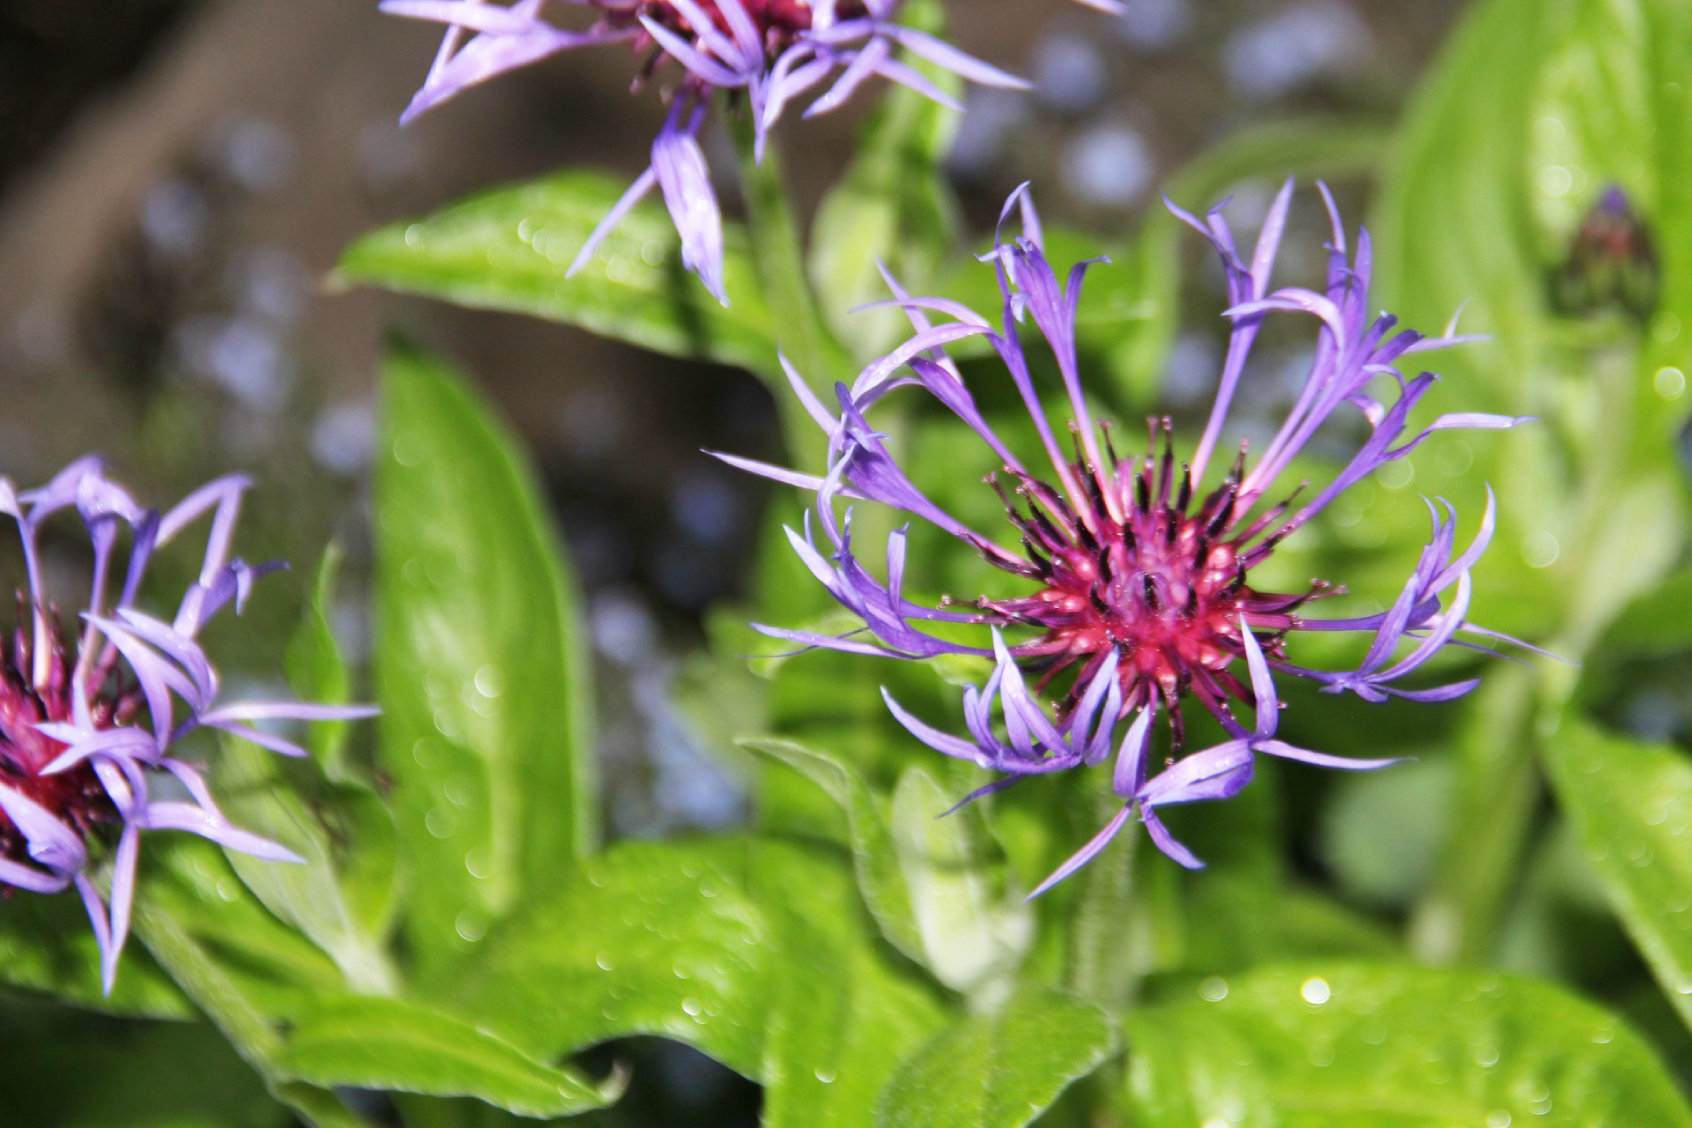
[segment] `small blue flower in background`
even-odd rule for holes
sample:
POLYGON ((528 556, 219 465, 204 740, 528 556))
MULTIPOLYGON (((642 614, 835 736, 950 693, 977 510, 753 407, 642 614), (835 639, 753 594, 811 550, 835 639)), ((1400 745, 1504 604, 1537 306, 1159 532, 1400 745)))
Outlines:
MULTIPOLYGON (((902 0, 560 0, 596 12, 594 23, 582 30, 563 30, 543 18, 546 0, 520 0, 507 7, 470 0, 382 0, 383 12, 449 25, 432 68, 401 120, 407 121, 480 82, 575 47, 625 40, 647 56, 636 83, 653 76, 675 79, 670 112, 652 147, 652 164, 598 226, 569 268, 571 274, 588 262, 602 241, 639 200, 658 186, 681 236, 685 262, 724 305, 721 216, 697 137, 710 96, 716 90, 745 91, 756 128, 757 151, 789 102, 833 81, 804 111, 807 117, 839 107, 868 78, 877 76, 909 87, 938 102, 957 108, 953 100, 895 53, 896 47, 978 84, 1023 88, 1028 84, 931 36, 894 22, 902 0)), ((1116 0, 1078 0, 1102 11, 1119 11, 1116 0)))
POLYGON ((203 625, 231 601, 239 611, 256 577, 271 569, 230 558, 231 540, 246 479, 228 476, 206 485, 165 513, 141 507, 92 457, 76 461, 41 489, 20 492, 0 477, 0 510, 17 521, 30 592, 19 595, 20 623, 0 658, 0 885, 37 893, 55 893, 74 885, 87 909, 102 955, 102 983, 109 994, 129 927, 141 831, 183 830, 267 860, 300 862, 290 850, 232 825, 221 813, 197 765, 181 758, 177 744, 196 728, 217 728, 286 755, 306 756, 304 748, 250 725, 255 721, 356 719, 373 715, 375 709, 282 702, 218 704, 219 676, 196 639, 203 625), (92 586, 68 646, 45 583, 38 536, 45 521, 70 510, 80 517, 93 546, 92 586), (151 556, 208 515, 210 526, 201 570, 169 622, 144 613, 135 603, 151 556), (109 902, 103 902, 90 875, 91 850, 113 842, 109 902), (117 544, 128 530, 128 559, 117 576, 117 544), (153 798, 151 785, 163 779, 170 797, 153 798))
POLYGON ((1242 257, 1218 208, 1202 219, 1170 207, 1214 246, 1227 276, 1231 334, 1214 405, 1190 462, 1177 462, 1169 420, 1152 420, 1144 454, 1119 457, 1108 422, 1092 418, 1079 369, 1075 327, 1086 261, 1061 282, 1043 253, 1039 219, 1023 186, 1007 202, 1004 219, 1019 211, 1024 233, 983 257, 996 272, 1004 303, 999 324, 948 299, 913 298, 888 280, 917 332, 836 392, 838 412, 826 408, 789 366, 792 386, 829 440, 828 472, 820 477, 724 455, 734 465, 816 492, 815 524, 788 537, 812 573, 864 626, 843 636, 759 625, 766 634, 812 647, 915 659, 953 653, 992 657, 995 668, 983 686, 964 693, 965 736, 930 726, 887 697, 896 719, 927 746, 1005 775, 969 798, 996 791, 1031 775, 1100 764, 1115 750, 1113 786, 1124 808, 1101 832, 1035 890, 1040 893, 1091 859, 1135 816, 1167 855, 1190 868, 1203 864, 1168 833, 1157 813, 1165 805, 1231 797, 1248 782, 1258 753, 1340 768, 1374 768, 1392 761, 1345 759, 1278 741, 1276 673, 1313 680, 1326 692, 1441 702, 1473 689, 1473 679, 1426 689, 1399 685, 1464 632, 1500 637, 1469 624, 1470 570, 1495 528, 1491 496, 1471 545, 1458 552, 1455 513, 1448 503, 1431 504, 1433 536, 1390 609, 1346 620, 1307 617, 1305 604, 1340 590, 1322 582, 1286 594, 1256 588, 1251 574, 1284 541, 1362 477, 1409 454, 1434 432, 1455 428, 1509 428, 1525 420, 1490 414, 1448 414, 1407 435, 1407 417, 1437 379, 1425 372, 1406 380, 1398 365, 1408 356, 1460 343, 1453 326, 1431 339, 1369 312, 1371 248, 1366 230, 1349 255, 1344 228, 1324 187, 1332 227, 1325 290, 1269 287, 1291 197, 1290 181, 1274 200, 1249 261, 1242 257), (929 392, 975 432, 991 451, 990 475, 1020 544, 1009 548, 943 512, 909 479, 865 416, 884 396, 907 387, 929 392), (883 580, 864 567, 851 543, 851 510, 836 511, 842 499, 870 499, 907 512, 963 540, 995 567, 1028 581, 1029 595, 927 607, 903 598, 906 530, 889 536, 883 580), (1288 417, 1265 447, 1249 460, 1246 447, 1206 485, 1248 356, 1267 316, 1286 312, 1315 317, 1319 335, 1313 363, 1288 417), (1052 471, 1049 478, 1023 463, 988 423, 944 347, 967 337, 986 338, 1007 371, 1052 471), (1275 484, 1330 416, 1348 406, 1362 415, 1372 433, 1329 485, 1307 501, 1277 496, 1275 484), (1373 637, 1359 668, 1335 672, 1294 665, 1288 641, 1302 631, 1349 631, 1373 637), (1029 320, 1051 348, 1072 414, 1067 454, 1042 406, 1021 337, 1029 320), (1188 753, 1183 710, 1192 702, 1203 708, 1229 735, 1216 747, 1188 753), (1154 721, 1162 717, 1170 733, 1165 770, 1150 775, 1154 721), (952 641, 972 625, 987 630, 978 643, 952 641), (1050 715, 1038 695, 1063 688, 1050 715), (1235 715, 1242 704, 1253 709, 1251 724, 1235 715))

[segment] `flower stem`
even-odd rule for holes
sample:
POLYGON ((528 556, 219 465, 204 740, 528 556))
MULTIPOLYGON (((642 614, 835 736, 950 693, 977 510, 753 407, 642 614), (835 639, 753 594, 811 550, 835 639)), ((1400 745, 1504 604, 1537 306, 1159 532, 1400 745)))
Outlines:
MULTIPOLYGON (((1082 889, 1071 918, 1069 949, 1065 985, 1071 991, 1118 1014, 1130 1008, 1138 991, 1139 974, 1131 932, 1134 866, 1140 835, 1131 831, 1120 836, 1074 878, 1082 889)), ((1120 810, 1121 801, 1103 789, 1097 793, 1095 821, 1107 821, 1120 810)))
MULTIPOLYGON (((805 266, 803 239, 791 204, 776 145, 768 144, 761 162, 754 156, 754 125, 744 112, 731 121, 747 208, 747 221, 754 263, 778 334, 778 347, 825 403, 832 403, 834 383, 851 381, 859 367, 828 327, 819 310, 805 266)), ((790 444, 803 437, 808 447, 815 429, 792 396, 777 395, 790 444)))

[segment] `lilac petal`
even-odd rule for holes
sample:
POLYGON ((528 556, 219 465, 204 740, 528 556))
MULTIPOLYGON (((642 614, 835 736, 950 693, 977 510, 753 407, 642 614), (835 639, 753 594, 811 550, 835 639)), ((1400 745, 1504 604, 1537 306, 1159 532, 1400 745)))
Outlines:
POLYGON ((1145 781, 1145 770, 1150 743, 1150 725, 1156 714, 1156 706, 1154 702, 1141 708, 1120 746, 1113 772, 1112 788, 1119 797, 1132 800, 1141 790, 1145 781))
POLYGON ((875 39, 861 49, 844 70, 833 86, 807 108, 802 116, 807 119, 836 109, 852 96, 863 82, 876 73, 888 57, 890 48, 884 39, 875 39))
POLYGON ((104 992, 109 995, 115 979, 118 959, 125 944, 130 925, 134 895, 139 844, 139 827, 132 822, 124 827, 114 859, 111 883, 110 904, 111 936, 109 946, 102 951, 102 980, 104 992))
MULTIPOLYGON (((36 893, 49 894, 60 892, 72 883, 72 877, 66 874, 47 873, 24 864, 0 858, 0 884, 36 893)), ((83 878, 78 873, 75 878, 79 881, 83 878)))
POLYGON ((675 127, 673 119, 659 135, 652 149, 653 165, 664 199, 681 238, 684 263, 698 275, 708 290, 725 308, 729 303, 724 291, 723 264, 724 247, 721 214, 710 181, 704 155, 691 131, 675 127))
POLYGON ((893 25, 884 25, 881 33, 895 41, 913 54, 976 84, 1013 89, 1029 89, 1031 85, 1027 81, 982 61, 935 37, 914 29, 893 25))
POLYGON ((479 33, 518 34, 528 29, 535 21, 534 11, 538 5, 530 4, 505 8, 486 4, 476 0, 383 0, 376 6, 382 14, 454 25, 479 33))
POLYGON ((150 829, 187 831, 196 834, 227 848, 265 860, 302 864, 306 861, 294 852, 279 844, 235 827, 191 804, 176 802, 150 803, 139 816, 142 824, 150 829))
POLYGON ((1034 899, 1075 872, 1099 854, 1114 838, 1126 823, 1132 812, 1132 805, 1125 805, 1098 833, 1061 865, 1024 898, 1025 901, 1034 899))
POLYGON ((1242 614, 1239 620, 1242 642, 1254 691, 1256 715, 1253 723, 1256 736, 1263 737, 1273 736, 1278 724, 1279 703, 1268 664, 1251 628, 1242 614))
POLYGON ((1453 700, 1470 692, 1480 684, 1479 677, 1424 690, 1404 690, 1391 687, 1383 687, 1386 693, 1402 699, 1422 703, 1437 703, 1453 700))
POLYGON ((1195 870, 1205 868, 1205 863, 1172 836, 1153 809, 1144 809, 1141 817, 1150 837, 1161 852, 1187 869, 1195 870))
POLYGON ((142 730, 130 727, 91 731, 83 730, 69 724, 46 723, 35 726, 38 731, 67 745, 66 749, 40 770, 42 776, 57 774, 94 755, 112 755, 120 753, 146 759, 157 753, 156 739, 142 730))
POLYGON ((359 704, 337 705, 295 702, 251 702, 227 704, 201 714, 200 719, 203 724, 216 725, 229 720, 247 720, 350 721, 370 718, 381 714, 377 706, 359 704))
POLYGON ((1139 790, 1138 798, 1142 805, 1148 807, 1231 797, 1250 780, 1252 753, 1246 741, 1231 741, 1221 745, 1189 755, 1152 779, 1139 790))
POLYGON ((881 692, 887 707, 897 721, 922 743, 946 755, 970 761, 984 768, 992 766, 990 758, 973 742, 956 737, 928 725, 902 707, 883 686, 881 692))
POLYGON ((405 125, 468 89, 507 73, 526 67, 552 55, 570 49, 630 38, 630 31, 568 32, 538 23, 524 33, 512 35, 479 35, 455 53, 428 78, 399 117, 401 125, 405 125))
POLYGON ((250 727, 223 721, 217 721, 201 718, 204 726, 216 728, 283 755, 295 758, 309 759, 309 752, 297 743, 250 727))
POLYGON ((1299 748, 1277 740, 1253 742, 1252 748, 1256 751, 1317 766, 1347 770, 1372 770, 1403 762, 1403 757, 1372 759, 1343 757, 1299 748))
POLYGON ((26 840, 29 857, 56 873, 72 873, 80 871, 86 863, 87 855, 81 836, 38 803, 10 787, 0 783, 0 809, 26 840))
POLYGON ((565 272, 565 278, 574 276, 593 256, 602 243, 627 215, 657 184, 656 172, 649 167, 630 187, 595 228, 565 272))
POLYGON ((640 16, 641 25, 664 50, 687 70, 713 87, 730 88, 746 85, 747 77, 700 51, 660 23, 647 16, 640 16))
MULTIPOLYGON (((115 964, 116 954, 113 944, 107 911, 91 881, 84 875, 78 873, 75 883, 94 932, 100 957, 102 973, 108 964, 115 964)), ((104 981, 103 973, 103 989, 108 996, 111 984, 104 981)))

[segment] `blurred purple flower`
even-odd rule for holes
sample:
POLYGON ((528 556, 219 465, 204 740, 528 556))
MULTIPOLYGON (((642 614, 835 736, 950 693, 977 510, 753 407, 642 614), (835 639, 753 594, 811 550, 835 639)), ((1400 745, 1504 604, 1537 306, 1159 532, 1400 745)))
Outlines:
POLYGON ((1153 420, 1144 456, 1118 457, 1107 420, 1093 420, 1079 371, 1075 325, 1086 261, 1061 282, 1042 251, 1039 221, 1024 186, 1006 203, 1005 218, 1020 208, 1024 234, 983 257, 996 271, 1004 303, 999 325, 954 301, 911 297, 888 281, 917 332, 908 342, 836 390, 838 414, 826 408, 790 367, 792 387, 829 438, 827 475, 818 477, 724 455, 734 465, 817 492, 816 523, 788 536, 806 566, 864 626, 843 636, 760 625, 768 635, 807 646, 916 659, 947 653, 990 656, 994 672, 964 700, 966 737, 931 727, 887 697, 895 718, 930 748, 1005 774, 969 798, 996 791, 1027 776, 1100 763, 1116 748, 1113 788, 1125 805, 1109 825, 1034 892, 1043 891, 1091 858, 1135 816, 1164 852, 1190 868, 1202 863, 1166 832, 1157 811, 1167 805, 1230 797, 1249 781, 1257 753, 1339 768, 1374 768, 1391 761, 1343 759, 1277 740, 1276 673, 1311 679, 1325 692, 1441 702, 1473 689, 1474 680, 1415 690, 1399 686, 1465 630, 1498 638, 1467 623, 1471 569, 1495 528, 1491 495, 1473 543, 1457 551, 1455 513, 1447 502, 1431 503, 1433 537, 1390 610, 1347 620, 1305 617, 1305 602, 1342 591, 1318 581, 1302 592, 1278 593, 1252 587, 1250 577, 1280 543, 1371 471, 1405 456, 1440 429, 1513 427, 1522 419, 1475 413, 1444 415, 1408 434, 1408 415, 1436 381, 1428 372, 1406 380, 1398 366, 1406 356, 1461 343, 1453 325, 1432 339, 1370 314, 1371 245, 1364 231, 1349 258, 1345 231, 1324 187, 1332 228, 1325 289, 1270 288, 1270 276, 1292 196, 1289 182, 1275 199, 1248 261, 1216 209, 1203 219, 1169 208, 1214 245, 1228 280, 1231 334, 1214 405, 1190 464, 1175 460, 1169 419, 1153 420), (923 388, 974 430, 1000 468, 989 476, 1022 543, 1014 552, 939 510, 904 473, 864 414, 890 391, 923 388), (996 567, 1030 582, 1032 594, 929 607, 904 599, 905 530, 888 540, 885 582, 872 575, 853 552, 850 515, 837 516, 838 498, 869 499, 906 511, 963 540, 996 567), (1314 360, 1289 417, 1250 466, 1245 447, 1202 493, 1250 350, 1266 316, 1283 312, 1313 315, 1320 329, 1314 360), (1007 370, 1055 477, 1043 481, 987 423, 944 346, 967 336, 986 338, 1007 370), (1372 433, 1327 487, 1305 503, 1270 501, 1275 483, 1326 420, 1347 404, 1359 411, 1372 433), (1298 631, 1353 631, 1373 637, 1358 669, 1335 672, 1296 666, 1288 656, 1288 637, 1298 631), (1021 340, 1028 319, 1051 348, 1068 402, 1073 455, 1064 454, 1044 409, 1021 340), (1194 700, 1226 730, 1223 744, 1187 755, 1183 707, 1194 700), (1170 734, 1165 770, 1148 777, 1154 721, 1162 713, 1170 734), (1064 674, 1066 689, 1050 715, 1037 696, 1064 674), (963 643, 971 626, 990 628, 990 640, 963 643), (1250 727, 1235 716, 1238 703, 1254 710, 1250 727), (1007 632, 1034 635, 1012 645, 1007 632), (1384 382, 1391 402, 1374 398, 1384 382))
POLYGON ((231 849, 274 861, 302 861, 288 849, 231 825, 219 810, 197 766, 180 758, 175 745, 195 728, 217 728, 283 754, 305 756, 302 747, 251 726, 254 721, 355 719, 372 715, 374 709, 289 703, 217 703, 220 678, 196 640, 200 628, 229 602, 239 611, 255 578, 267 571, 228 556, 245 478, 229 477, 211 482, 165 513, 143 508, 90 457, 71 464, 42 488, 20 493, 0 477, 0 511, 17 520, 30 591, 18 595, 20 622, 0 657, 0 885, 40 893, 55 893, 74 885, 84 902, 102 954, 102 983, 109 994, 129 925, 141 831, 165 829, 191 831, 231 849), (38 536, 42 525, 57 513, 75 510, 93 543, 92 586, 72 642, 67 646, 41 570, 38 536), (142 612, 135 603, 151 555, 207 514, 211 522, 201 569, 169 622, 142 612), (90 874, 91 862, 110 845, 110 900, 103 903, 90 874), (149 782, 168 779, 177 797, 154 798, 149 782), (128 529, 128 559, 119 565, 116 545, 128 529))
MULTIPOLYGON (((704 108, 714 90, 745 91, 756 130, 757 153, 788 103, 830 82, 805 111, 806 118, 838 107, 869 77, 881 76, 956 109, 955 102, 912 66, 895 56, 895 48, 980 84, 1023 88, 1025 82, 966 54, 935 37, 894 22, 902 0, 558 0, 594 11, 596 19, 583 30, 563 30, 543 18, 547 0, 519 0, 506 7, 473 0, 383 0, 379 8, 390 14, 448 25, 431 71, 400 120, 406 122, 475 84, 571 48, 624 40, 646 57, 635 84, 661 73, 675 76, 672 110, 652 149, 653 163, 593 233, 568 270, 574 274, 640 198, 659 186, 681 235, 687 263, 723 304, 720 213, 696 138, 704 108)), ((1103 11, 1119 11, 1115 0, 1078 0, 1103 11)))

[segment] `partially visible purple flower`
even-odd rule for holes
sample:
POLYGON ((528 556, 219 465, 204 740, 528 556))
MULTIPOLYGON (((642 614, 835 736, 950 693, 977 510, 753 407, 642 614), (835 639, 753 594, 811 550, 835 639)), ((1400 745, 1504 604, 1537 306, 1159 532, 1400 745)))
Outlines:
POLYGON ((0 885, 42 894, 75 886, 86 908, 102 955, 102 983, 109 994, 129 927, 141 831, 183 830, 267 860, 301 862, 288 849, 234 826, 222 815, 197 766, 178 755, 177 744, 195 728, 217 728, 287 755, 305 756, 303 748, 251 725, 255 721, 356 719, 374 714, 370 707, 271 703, 218 703, 219 676, 197 641, 198 632, 222 607, 244 603, 254 579, 265 572, 229 555, 244 479, 230 476, 210 483, 164 513, 142 507, 91 458, 83 458, 38 489, 20 493, 0 477, 0 511, 16 519, 30 592, 18 596, 20 622, 0 657, 0 885), (92 586, 78 626, 67 641, 42 576, 38 540, 41 526, 56 514, 73 512, 81 519, 93 546, 92 586), (210 525, 201 569, 169 622, 146 614, 135 603, 151 556, 208 514, 210 525), (91 860, 110 854, 110 899, 103 902, 90 874, 91 860), (164 779, 170 783, 157 798, 153 786, 164 779), (127 531, 127 559, 117 548, 127 531))
POLYGON ((1291 198, 1291 183, 1277 195, 1249 259, 1243 258, 1218 208, 1202 219, 1169 207, 1215 247, 1227 277, 1232 328, 1217 397, 1190 463, 1176 461, 1170 421, 1153 419, 1144 455, 1119 457, 1108 422, 1093 420, 1080 373, 1075 323, 1087 261, 1060 281, 1041 249, 1039 220, 1023 187, 1007 202, 1004 219, 1020 210, 1024 236, 999 242, 984 259, 996 271, 1004 303, 998 324, 952 301, 910 297, 889 280, 916 333, 837 392, 838 411, 829 410, 788 367, 795 392, 828 437, 829 472, 821 478, 724 455, 732 464, 816 492, 817 527, 788 535, 807 567, 864 626, 843 636, 759 625, 768 635, 812 647, 917 659, 948 653, 990 656, 994 670, 982 688, 965 691, 965 736, 933 728, 887 697, 891 712, 920 742, 1004 775, 969 799, 1037 774, 1100 764, 1116 750, 1112 786, 1124 804, 1121 813, 1034 892, 1042 892, 1096 855, 1131 818, 1139 818, 1162 851, 1189 868, 1202 863, 1164 829, 1159 808, 1232 796, 1250 780, 1258 753, 1349 770, 1379 767, 1392 761, 1348 759, 1295 747, 1277 738, 1276 673, 1317 681, 1324 692, 1441 702, 1473 689, 1473 679, 1422 689, 1401 686, 1464 631, 1500 638, 1469 623, 1470 570, 1493 534, 1492 495, 1473 542, 1459 553, 1454 509, 1430 503, 1434 534, 1393 605, 1382 613, 1346 619, 1309 618, 1304 604, 1343 591, 1318 580, 1302 592, 1278 593, 1253 587, 1251 577, 1276 547, 1356 482, 1447 428, 1511 428, 1522 419, 1477 413, 1445 414, 1412 431, 1408 416, 1436 381, 1429 372, 1406 378, 1399 367, 1406 356, 1461 343, 1452 326, 1431 339, 1370 311, 1370 238, 1360 231, 1354 255, 1324 187, 1332 228, 1325 288, 1270 288, 1270 276, 1291 198), (997 469, 988 474, 1021 543, 1015 552, 943 512, 906 475, 866 416, 884 396, 909 387, 936 397, 983 440, 997 469), (1031 594, 925 607, 902 596, 905 531, 890 536, 885 583, 860 564, 836 505, 841 498, 875 500, 920 518, 962 540, 997 568, 1029 581, 1031 594), (1290 415, 1252 463, 1243 442, 1233 463, 1206 481, 1253 343, 1266 317, 1284 312, 1313 316, 1319 328, 1314 360, 1290 415), (944 346, 966 337, 986 338, 1005 368, 1052 471, 1049 480, 1023 463, 987 422, 944 346), (1371 433, 1330 484, 1307 501, 1272 501, 1274 485, 1321 427, 1345 406, 1357 410, 1371 433), (1335 672, 1293 664, 1288 640, 1300 631, 1349 631, 1373 637, 1358 668, 1335 672), (1049 346, 1069 405, 1072 455, 1064 452, 1043 407, 1021 337, 1029 321, 1049 346), (1199 704, 1228 735, 1222 744, 1188 754, 1184 707, 1199 704), (1162 717, 1170 734, 1164 770, 1152 773, 1154 721, 1162 717), (987 627, 986 644, 961 642, 961 623, 987 627), (1039 696, 1055 686, 1064 690, 1050 710, 1039 696), (1235 715, 1241 704, 1253 710, 1249 727, 1235 715))
MULTIPOLYGON (((580 30, 564 30, 545 19, 546 0, 519 0, 506 7, 475 0, 381 0, 384 13, 447 24, 447 30, 426 80, 401 118, 403 123, 485 80, 575 47, 622 41, 646 56, 635 84, 659 74, 673 78, 672 109, 653 147, 653 164, 597 227, 568 270, 579 270, 630 208, 655 186, 660 187, 683 242, 685 259, 723 304, 721 218, 696 140, 702 112, 715 90, 744 91, 755 128, 759 156, 768 132, 791 101, 823 88, 806 110, 807 117, 836 108, 871 76, 897 82, 955 109, 954 101, 896 53, 896 48, 979 84, 1021 88, 1027 83, 932 36, 894 22, 902 0, 557 0, 595 13, 590 25, 580 30)), ((1077 0, 1106 12, 1119 10, 1115 0, 1077 0)))

